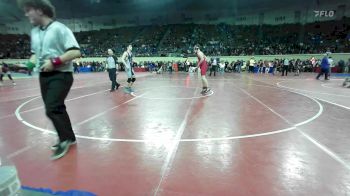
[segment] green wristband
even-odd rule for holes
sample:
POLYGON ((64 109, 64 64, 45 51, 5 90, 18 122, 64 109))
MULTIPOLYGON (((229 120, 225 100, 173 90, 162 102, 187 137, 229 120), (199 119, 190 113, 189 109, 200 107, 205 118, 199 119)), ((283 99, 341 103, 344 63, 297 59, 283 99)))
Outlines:
POLYGON ((29 61, 26 63, 27 68, 30 70, 32 70, 35 66, 35 64, 29 61))

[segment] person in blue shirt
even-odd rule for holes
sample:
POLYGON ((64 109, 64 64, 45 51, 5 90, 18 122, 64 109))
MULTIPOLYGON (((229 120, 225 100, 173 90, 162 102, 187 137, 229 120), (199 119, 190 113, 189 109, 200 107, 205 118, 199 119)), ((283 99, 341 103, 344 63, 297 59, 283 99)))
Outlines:
POLYGON ((328 55, 325 55, 321 62, 321 70, 317 77, 316 78, 318 81, 320 77, 320 76, 324 74, 325 74, 325 80, 329 80, 328 75, 329 77, 329 70, 330 66, 328 58, 328 55))

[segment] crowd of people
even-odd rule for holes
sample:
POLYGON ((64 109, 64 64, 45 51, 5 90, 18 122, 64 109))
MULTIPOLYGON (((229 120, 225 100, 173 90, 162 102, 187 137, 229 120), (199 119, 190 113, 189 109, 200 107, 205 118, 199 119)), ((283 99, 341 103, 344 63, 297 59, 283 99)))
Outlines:
POLYGON ((77 61, 73 62, 74 71, 75 73, 79 73, 83 71, 81 70, 87 70, 89 72, 102 72, 106 70, 105 66, 105 62, 94 61, 88 62, 82 62, 77 61))
MULTIPOLYGON (((321 65, 322 59, 317 59, 313 57, 309 59, 305 60, 296 59, 278 58, 271 60, 256 59, 252 57, 248 60, 236 60, 232 61, 222 60, 218 57, 208 59, 209 70, 208 71, 209 76, 214 76, 218 73, 240 73, 244 71, 251 73, 257 73, 274 74, 281 73, 281 75, 288 75, 288 73, 294 73, 294 75, 298 75, 303 72, 316 72, 321 65)), ((177 72, 196 72, 197 62, 189 61, 188 58, 181 61, 142 61, 133 63, 133 67, 138 68, 145 68, 146 71, 161 73, 170 72, 168 73, 177 72)), ((93 61, 91 62, 74 62, 75 72, 79 73, 83 69, 87 69, 92 72, 102 72, 106 70, 104 61, 93 61)), ((350 59, 347 62, 341 60, 337 62, 332 62, 330 66, 334 71, 332 72, 346 73, 350 73, 350 59)), ((118 63, 119 71, 124 71, 124 67, 122 63, 118 63)), ((332 60, 332 57, 328 58, 332 60)))
MULTIPOLYGON (((106 48, 112 48, 116 55, 121 55, 128 44, 132 43, 135 56, 193 56, 193 45, 200 43, 203 51, 206 55, 217 56, 238 56, 296 54, 312 54, 323 53, 326 49, 333 53, 350 52, 350 18, 343 18, 342 20, 334 21, 317 22, 303 25, 299 24, 263 25, 228 25, 224 24, 212 25, 186 24, 173 25, 125 27, 113 29, 75 33, 78 41, 81 43, 81 50, 84 57, 104 57, 106 48)), ((0 35, 0 58, 26 58, 30 56, 29 41, 29 36, 25 35, 0 35)))
MULTIPOLYGON (((311 58, 306 60, 281 58, 277 58, 270 60, 257 59, 253 56, 248 60, 242 60, 242 59, 230 61, 222 60, 218 57, 214 57, 207 60, 209 66, 208 73, 210 77, 213 73, 214 77, 218 73, 240 73, 244 71, 251 73, 256 73, 275 74, 280 73, 284 75, 291 73, 298 75, 302 72, 316 72, 321 65, 322 59, 311 58)), ((191 61, 187 58, 186 59, 175 61, 145 61, 133 62, 133 67, 138 68, 143 68, 150 72, 164 73, 167 72, 171 73, 174 72, 196 72, 197 62, 191 61)), ((73 63, 75 73, 86 72, 102 72, 106 71, 106 61, 84 61, 78 60, 73 63)), ((350 59, 347 61, 341 60, 337 62, 332 62, 330 66, 334 71, 332 72, 346 73, 350 73, 350 59)), ((9 71, 18 72, 25 68, 18 63, 8 65, 9 71)), ((122 63, 118 63, 118 67, 119 71, 124 71, 124 66, 122 63)), ((4 61, 2 64, 5 65, 4 61)))
POLYGON ((30 50, 30 39, 28 35, 0 35, 0 59, 18 59, 29 58, 31 53, 30 50))

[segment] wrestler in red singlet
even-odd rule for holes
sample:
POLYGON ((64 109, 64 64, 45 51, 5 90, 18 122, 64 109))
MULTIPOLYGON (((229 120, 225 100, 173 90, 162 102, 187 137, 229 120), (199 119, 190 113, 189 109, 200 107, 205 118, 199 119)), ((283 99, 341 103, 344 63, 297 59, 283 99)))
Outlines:
POLYGON ((201 77, 203 88, 201 92, 203 95, 207 94, 211 92, 211 90, 212 89, 208 88, 208 82, 206 78, 206 74, 208 67, 208 66, 205 55, 200 50, 198 45, 197 44, 194 48, 195 54, 197 55, 198 61, 198 66, 201 70, 201 77))
MULTIPOLYGON (((204 60, 203 61, 199 66, 201 70, 201 75, 203 76, 204 74, 205 76, 208 68, 208 65, 206 59, 206 58, 203 54, 204 58, 203 56, 204 60)), ((201 59, 200 58, 199 54, 197 53, 198 62, 200 62, 201 59)))

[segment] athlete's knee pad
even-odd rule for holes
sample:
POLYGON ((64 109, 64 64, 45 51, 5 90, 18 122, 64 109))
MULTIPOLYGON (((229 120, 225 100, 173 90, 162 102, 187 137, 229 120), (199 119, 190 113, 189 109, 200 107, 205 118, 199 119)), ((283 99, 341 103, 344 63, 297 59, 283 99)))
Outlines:
POLYGON ((131 83, 132 81, 132 79, 130 78, 128 78, 127 83, 131 83))
POLYGON ((132 78, 132 82, 135 82, 136 80, 136 78, 132 78))

